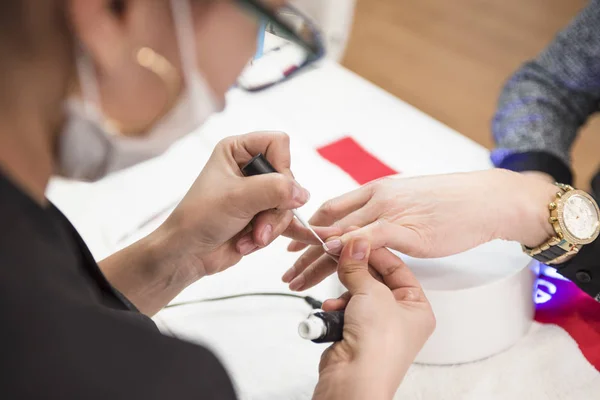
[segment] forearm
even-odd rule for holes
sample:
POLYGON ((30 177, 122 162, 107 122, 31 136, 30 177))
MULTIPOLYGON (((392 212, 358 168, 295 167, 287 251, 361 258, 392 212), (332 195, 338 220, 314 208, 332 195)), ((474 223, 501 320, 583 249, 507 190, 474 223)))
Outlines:
POLYGON ((110 283, 125 296, 144 314, 152 316, 166 305, 185 288, 200 278, 196 270, 180 267, 186 263, 177 263, 178 257, 168 250, 170 238, 167 231, 160 228, 143 239, 105 259, 99 263, 101 269, 110 283))
MULTIPOLYGON (((569 166, 570 161, 569 152, 579 130, 591 114, 597 111, 600 97, 600 88, 597 83, 597 66, 592 62, 600 56, 600 32, 596 28, 600 22, 600 1, 592 0, 584 10, 563 30, 558 34, 550 45, 534 60, 525 64, 512 76, 503 89, 498 104, 498 108, 491 127, 498 147, 492 154, 492 159, 497 167, 520 171, 529 169, 553 172, 543 168, 550 162, 541 157, 537 160, 509 160, 505 162, 505 158, 515 154, 534 152, 555 157, 558 164, 563 164, 562 169, 569 166)), ((566 184, 565 178, 554 177, 566 184)))
MULTIPOLYGON (((570 88, 564 81, 566 77, 552 74, 541 61, 536 60, 523 66, 509 81, 504 88, 499 98, 497 110, 492 123, 492 132, 497 147, 492 153, 492 160, 496 166, 505 167, 503 160, 513 154, 534 152, 551 155, 566 166, 570 165, 570 151, 579 130, 589 117, 597 110, 598 96, 570 88)), ((552 57, 558 58, 559 54, 552 57)))

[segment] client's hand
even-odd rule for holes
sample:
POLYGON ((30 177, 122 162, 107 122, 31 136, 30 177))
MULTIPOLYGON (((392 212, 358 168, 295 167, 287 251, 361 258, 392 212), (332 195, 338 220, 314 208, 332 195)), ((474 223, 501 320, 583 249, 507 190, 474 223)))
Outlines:
MULTIPOLYGON (((362 228, 343 235, 339 238, 330 238, 327 243, 329 252, 336 254, 344 244, 357 235, 369 238, 374 249, 388 247, 408 255, 422 258, 447 256, 470 249, 493 239, 514 240, 532 247, 537 246, 553 234, 552 226, 548 222, 547 205, 554 197, 557 188, 546 180, 503 170, 490 170, 478 172, 399 179, 385 179, 374 182, 324 204, 310 220, 311 224, 321 226, 332 225, 344 231, 350 226, 355 225, 362 228)), ((313 286, 335 271, 337 265, 324 255, 321 246, 315 246, 306 251, 283 277, 293 290, 303 290, 313 286)), ((289 251, 298 251, 307 246, 300 241, 293 241, 289 247, 289 251)))
POLYGON ((370 251, 370 245, 366 239, 354 238, 343 249, 340 257, 338 273, 340 280, 349 291, 339 299, 327 301, 323 307, 329 311, 345 308, 345 321, 342 341, 333 345, 324 352, 320 365, 320 378, 314 394, 314 399, 371 399, 376 400, 392 398, 412 362, 434 329, 435 319, 429 304, 419 284, 412 273, 401 260, 386 249, 370 251), (368 262, 381 275, 383 283, 375 279, 369 272, 368 262))
MULTIPOLYGON (((185 197, 160 229, 162 241, 168 242, 166 247, 170 256, 166 262, 175 263, 184 268, 196 270, 198 277, 219 272, 238 262, 241 257, 267 245, 289 227, 293 217, 290 210, 306 204, 310 194, 295 181, 290 171, 289 138, 283 133, 254 133, 245 135, 227 138, 217 145, 203 170, 185 197), (280 173, 247 177, 243 176, 240 169, 258 153, 262 153, 280 173)), ((300 232, 300 236, 307 238, 308 234, 300 232)), ((297 229, 297 225, 293 225, 291 231, 297 229)), ((320 230, 325 234, 327 230, 320 230)))

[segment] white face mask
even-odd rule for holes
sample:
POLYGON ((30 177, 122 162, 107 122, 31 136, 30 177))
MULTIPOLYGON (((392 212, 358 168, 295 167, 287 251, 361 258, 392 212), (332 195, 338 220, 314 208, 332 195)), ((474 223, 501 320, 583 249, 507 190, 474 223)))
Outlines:
POLYGON ((131 166, 162 154, 178 139, 196 129, 205 122, 208 117, 220 109, 219 102, 206 81, 199 71, 196 64, 196 43, 189 0, 171 0, 174 19, 186 85, 186 90, 175 106, 144 135, 137 137, 127 137, 111 131, 103 121, 105 120, 100 111, 96 75, 90 60, 85 56, 78 59, 78 69, 82 89, 83 101, 76 99, 69 99, 66 105, 68 120, 59 140, 58 165, 58 174, 70 178, 91 181, 97 180, 112 172, 131 166))

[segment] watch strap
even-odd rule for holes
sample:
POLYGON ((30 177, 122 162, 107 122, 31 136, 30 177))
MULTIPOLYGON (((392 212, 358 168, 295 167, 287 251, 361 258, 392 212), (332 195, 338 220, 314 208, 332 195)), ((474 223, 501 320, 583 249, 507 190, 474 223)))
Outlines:
POLYGON ((550 211, 549 223, 555 228, 556 236, 552 237, 540 246, 533 248, 523 246, 523 251, 530 256, 539 261, 547 265, 558 264, 564 262, 579 251, 580 246, 568 242, 564 237, 558 226, 558 220, 555 215, 555 211, 557 207, 557 203, 564 193, 574 190, 573 186, 558 183, 554 184, 561 190, 556 193, 556 201, 550 203, 548 207, 550 211))
POLYGON ((552 238, 551 240, 536 248, 531 248, 523 247, 526 253, 535 259, 545 264, 558 264, 567 260, 571 256, 577 253, 579 249, 578 246, 570 244, 565 239, 561 240, 557 238, 552 238))

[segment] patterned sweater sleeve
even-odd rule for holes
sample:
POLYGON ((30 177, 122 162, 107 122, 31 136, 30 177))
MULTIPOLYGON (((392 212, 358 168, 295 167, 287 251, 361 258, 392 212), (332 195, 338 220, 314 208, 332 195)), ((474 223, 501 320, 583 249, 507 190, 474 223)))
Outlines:
POLYGON ((553 41, 536 59, 526 63, 508 80, 501 94, 492 124, 492 130, 497 147, 492 151, 492 162, 498 167, 519 171, 534 170, 550 173, 558 180, 569 184, 572 179, 570 168, 570 150, 579 130, 591 114, 597 111, 600 100, 600 0, 591 0, 587 6, 553 41))

